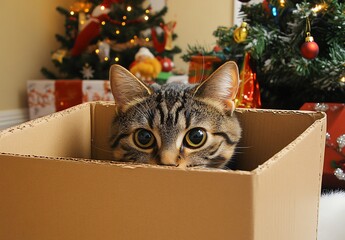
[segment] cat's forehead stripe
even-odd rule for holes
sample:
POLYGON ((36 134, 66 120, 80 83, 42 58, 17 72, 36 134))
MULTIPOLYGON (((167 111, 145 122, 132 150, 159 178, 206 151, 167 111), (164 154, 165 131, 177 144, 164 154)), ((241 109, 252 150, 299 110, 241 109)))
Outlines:
POLYGON ((176 89, 163 89, 160 91, 158 91, 155 100, 157 103, 156 110, 158 111, 160 118, 160 124, 177 125, 179 118, 181 112, 186 108, 185 104, 187 97, 187 92, 183 90, 181 91, 176 91, 176 89))

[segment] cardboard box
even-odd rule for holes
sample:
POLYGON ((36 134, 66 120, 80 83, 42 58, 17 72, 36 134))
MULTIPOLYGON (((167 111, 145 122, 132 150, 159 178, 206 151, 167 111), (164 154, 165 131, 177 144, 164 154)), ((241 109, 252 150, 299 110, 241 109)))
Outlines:
POLYGON ((0 132, 0 239, 74 239, 118 239, 122 240, 139 239, 189 240, 193 239, 284 240, 316 239, 317 231, 318 203, 320 194, 326 125, 325 113, 316 112, 278 111, 239 109, 237 113, 243 128, 243 137, 237 154, 240 171, 204 169, 189 169, 185 170, 164 166, 135 165, 110 162, 111 152, 108 146, 109 126, 115 109, 112 104, 104 102, 83 104, 28 123, 0 132))

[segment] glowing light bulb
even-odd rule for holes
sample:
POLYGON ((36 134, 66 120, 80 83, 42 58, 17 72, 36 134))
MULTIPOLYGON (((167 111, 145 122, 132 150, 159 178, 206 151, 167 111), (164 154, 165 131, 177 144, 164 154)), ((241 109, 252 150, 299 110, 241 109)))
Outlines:
POLYGON ((133 38, 132 40, 131 38, 130 43, 134 44, 135 40, 133 38))
POLYGON ((146 22, 149 18, 146 14, 144 18, 146 20, 146 22))
POLYGON ((99 54, 100 50, 98 49, 96 49, 95 52, 97 54, 99 54))
POLYGON ((127 24, 124 22, 123 21, 121 25, 124 26, 127 24))
POLYGON ((128 12, 132 11, 132 7, 130 6, 128 6, 127 9, 128 12))
POLYGON ((117 62, 119 61, 119 57, 115 57, 114 61, 115 59, 115 62, 117 62))
POLYGON ((105 57, 104 60, 107 61, 110 59, 107 57, 105 57))
POLYGON ((83 10, 85 11, 83 12, 88 13, 89 11, 89 9, 87 8, 83 10))
POLYGON ((70 11, 70 15, 74 15, 76 13, 74 11, 70 11))
POLYGON ((120 34, 120 30, 116 30, 115 32, 116 34, 120 34))
POLYGON ((149 12, 150 14, 150 10, 148 9, 144 12, 148 14, 149 12))
POLYGON ((286 2, 284 1, 286 0, 280 0, 280 6, 283 7, 284 7, 286 2))
POLYGON ((314 8, 310 9, 315 13, 318 12, 324 8, 325 6, 321 4, 317 4, 314 8))
POLYGON ((345 83, 345 76, 341 77, 339 81, 343 83, 345 83))
POLYGON ((278 12, 277 13, 277 8, 276 7, 272 7, 272 14, 275 18, 277 16, 278 12))
POLYGON ((104 25, 105 25, 106 22, 104 21, 103 20, 101 24, 104 25))
POLYGON ((127 18, 127 16, 123 16, 123 20, 126 20, 127 18))
POLYGON ((105 7, 103 5, 100 7, 103 12, 105 9, 105 7))
POLYGON ((151 40, 147 37, 146 39, 145 37, 145 41, 148 42, 151 40))

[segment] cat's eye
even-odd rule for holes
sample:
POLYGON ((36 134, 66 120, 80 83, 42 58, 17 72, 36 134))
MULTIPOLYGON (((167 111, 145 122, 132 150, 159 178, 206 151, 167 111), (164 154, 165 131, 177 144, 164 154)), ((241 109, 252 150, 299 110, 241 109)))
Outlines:
POLYGON ((144 149, 148 149, 153 147, 155 143, 155 139, 154 136, 151 131, 144 129, 138 129, 134 134, 133 139, 135 144, 140 148, 144 149))
POLYGON ((206 141, 207 137, 207 134, 205 130, 201 128, 194 128, 190 130, 189 130, 186 135, 184 139, 184 144, 186 147, 193 148, 198 148, 202 146, 206 141))

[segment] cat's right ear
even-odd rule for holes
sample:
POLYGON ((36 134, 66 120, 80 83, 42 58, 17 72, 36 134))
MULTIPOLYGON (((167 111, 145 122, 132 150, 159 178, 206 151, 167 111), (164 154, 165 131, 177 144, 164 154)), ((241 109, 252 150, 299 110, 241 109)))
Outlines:
POLYGON ((121 107, 125 105, 134 99, 145 97, 152 94, 152 89, 147 86, 144 82, 140 80, 131 73, 126 69, 119 65, 115 64, 110 67, 109 77, 111 88, 112 93, 114 97, 116 105, 121 107))
POLYGON ((205 80, 199 84, 194 93, 194 96, 205 98, 209 98, 221 101, 229 109, 233 112, 235 108, 235 100, 239 87, 239 73, 238 68, 236 63, 232 61, 228 61, 221 66, 215 71, 205 80))

